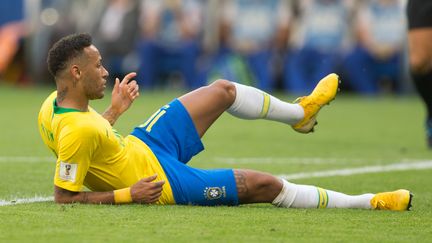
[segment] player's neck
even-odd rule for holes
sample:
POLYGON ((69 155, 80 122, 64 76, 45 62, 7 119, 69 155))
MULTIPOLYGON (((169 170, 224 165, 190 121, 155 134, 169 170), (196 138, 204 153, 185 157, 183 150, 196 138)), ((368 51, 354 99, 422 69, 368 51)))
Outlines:
POLYGON ((64 87, 58 87, 57 90, 57 96, 56 103, 57 101, 57 106, 65 108, 69 108, 76 109, 82 111, 88 111, 88 106, 89 102, 88 98, 84 96, 82 92, 80 92, 76 89, 70 89, 66 86, 64 87))
POLYGON ((58 102, 57 100, 57 106, 64 108, 70 108, 75 109, 81 111, 88 111, 88 101, 84 102, 80 102, 76 100, 72 99, 66 99, 61 102, 58 102))

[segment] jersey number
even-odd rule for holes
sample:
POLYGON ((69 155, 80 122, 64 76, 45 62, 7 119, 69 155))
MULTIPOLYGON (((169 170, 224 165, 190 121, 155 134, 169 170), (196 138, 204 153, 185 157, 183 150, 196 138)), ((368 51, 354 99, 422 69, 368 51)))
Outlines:
POLYGON ((148 132, 151 132, 152 128, 157 121, 166 113, 166 111, 165 109, 169 108, 169 105, 165 105, 162 109, 160 109, 153 114, 147 121, 139 126, 140 128, 146 127, 146 129, 144 129, 148 132))

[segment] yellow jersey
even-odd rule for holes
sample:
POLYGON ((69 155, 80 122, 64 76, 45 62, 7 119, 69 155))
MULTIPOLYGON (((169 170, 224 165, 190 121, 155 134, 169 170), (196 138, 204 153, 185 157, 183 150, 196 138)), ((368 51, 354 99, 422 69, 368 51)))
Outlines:
POLYGON ((82 191, 84 186, 93 191, 110 191, 131 186, 142 178, 157 174, 157 180, 164 180, 165 182, 158 204, 174 204, 175 202, 170 184, 158 160, 148 146, 139 139, 131 135, 123 137, 113 128, 107 120, 90 107, 88 111, 84 112, 74 109, 58 107, 56 103, 57 92, 55 91, 45 100, 39 112, 38 121, 39 130, 43 141, 54 153, 57 158, 54 185, 70 191, 82 191))

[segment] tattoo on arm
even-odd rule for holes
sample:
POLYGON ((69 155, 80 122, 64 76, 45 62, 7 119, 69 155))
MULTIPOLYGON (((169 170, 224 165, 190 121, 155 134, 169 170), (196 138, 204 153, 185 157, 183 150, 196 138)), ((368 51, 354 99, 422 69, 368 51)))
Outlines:
POLYGON ((112 110, 108 109, 101 115, 111 124, 112 127, 114 125, 117 119, 117 117, 112 110))
POLYGON ((58 203, 73 203, 77 202, 87 204, 113 204, 115 203, 113 191, 101 192, 75 192, 66 190, 59 187, 55 186, 55 201, 58 203))
POLYGON ((69 191, 59 187, 55 186, 55 198, 57 202, 64 203, 69 203, 74 202, 72 198, 72 200, 70 199, 79 194, 79 192, 75 192, 69 191))
POLYGON ((87 192, 83 192, 82 203, 88 203, 88 193, 87 192))
POLYGON ((239 170, 235 170, 235 172, 234 172, 237 188, 237 190, 240 197, 240 194, 247 194, 249 191, 246 181, 246 176, 244 171, 239 170))

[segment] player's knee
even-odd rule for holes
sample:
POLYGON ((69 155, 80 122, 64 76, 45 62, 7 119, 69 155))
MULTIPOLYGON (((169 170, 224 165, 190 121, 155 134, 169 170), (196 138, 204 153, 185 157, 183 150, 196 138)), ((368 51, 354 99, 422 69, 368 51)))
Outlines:
POLYGON ((267 173, 250 170, 240 169, 242 170, 234 170, 234 174, 236 182, 239 199, 240 203, 251 203, 272 202, 280 192, 282 189, 282 182, 277 178, 267 173))
POLYGON ((277 194, 280 192, 281 188, 281 184, 278 178, 266 173, 260 173, 256 175, 255 174, 252 185, 253 191, 260 193, 272 194, 277 194))
POLYGON ((423 73, 432 70, 432 57, 431 57, 424 53, 414 52, 412 52, 409 57, 409 62, 411 71, 415 73, 423 73))
POLYGON ((233 102, 235 98, 236 90, 235 85, 231 82, 227 80, 222 79, 218 79, 209 86, 213 91, 213 92, 217 93, 218 96, 220 96, 220 99, 226 100, 230 102, 231 103, 233 102))

